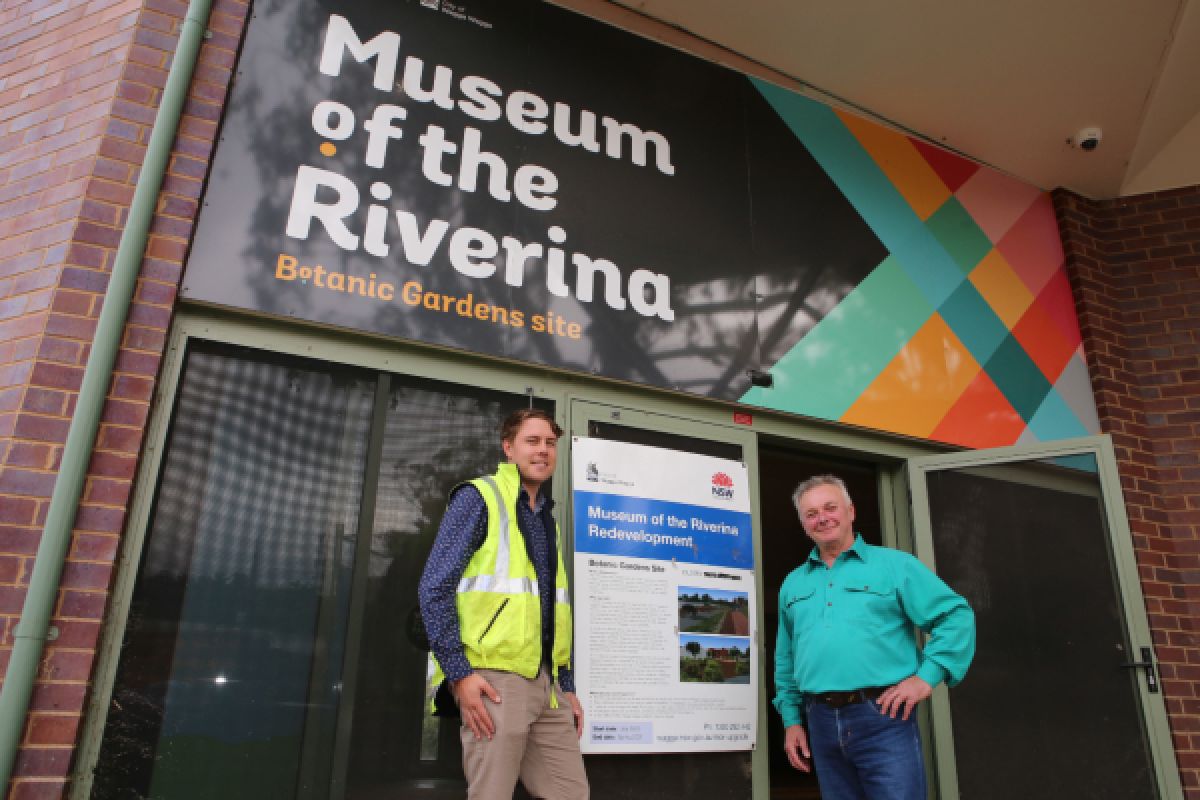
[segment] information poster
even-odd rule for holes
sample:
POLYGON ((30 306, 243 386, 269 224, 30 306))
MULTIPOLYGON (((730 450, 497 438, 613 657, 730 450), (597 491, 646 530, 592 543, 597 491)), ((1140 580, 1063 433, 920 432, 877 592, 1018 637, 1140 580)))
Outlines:
POLYGON ((758 641, 752 526, 747 471, 739 462, 665 449, 576 436, 572 452, 574 541, 575 545, 576 683, 587 716, 582 746, 585 753, 650 753, 751 750, 756 742, 758 641))

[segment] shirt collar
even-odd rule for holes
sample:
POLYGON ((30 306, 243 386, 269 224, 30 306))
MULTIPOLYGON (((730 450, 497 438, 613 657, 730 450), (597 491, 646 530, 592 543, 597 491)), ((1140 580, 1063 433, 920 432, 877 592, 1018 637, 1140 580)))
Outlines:
MULTIPOLYGON (((859 560, 865 563, 868 559, 868 546, 865 542, 860 534, 856 533, 853 545, 841 555, 851 554, 855 555, 859 560)), ((808 557, 807 562, 811 567, 816 567, 824 563, 820 555, 819 548, 814 546, 808 557)))
MULTIPOLYGON (((548 498, 543 493, 539 491, 535 504, 532 508, 533 513, 541 513, 545 508, 548 498)), ((529 497, 526 490, 523 486, 519 489, 518 498, 518 504, 526 509, 530 508, 529 503, 529 497)))

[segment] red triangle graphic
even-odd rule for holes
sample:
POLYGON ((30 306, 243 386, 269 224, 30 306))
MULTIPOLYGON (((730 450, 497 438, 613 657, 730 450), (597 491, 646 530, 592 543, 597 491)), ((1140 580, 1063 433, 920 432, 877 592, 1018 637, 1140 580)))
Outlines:
POLYGON ((952 193, 957 191, 981 166, 969 160, 922 141, 909 138, 918 151, 939 176, 952 193))
POLYGON ((985 370, 980 371, 930 435, 930 439, 976 448, 996 447, 1015 444, 1025 429, 1025 423, 997 387, 985 370))

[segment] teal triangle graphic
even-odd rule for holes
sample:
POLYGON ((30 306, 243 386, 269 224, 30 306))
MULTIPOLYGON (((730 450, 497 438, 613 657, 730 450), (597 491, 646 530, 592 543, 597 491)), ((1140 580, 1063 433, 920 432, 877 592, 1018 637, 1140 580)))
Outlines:
POLYGON ((775 382, 771 389, 752 388, 740 399, 752 405, 832 420, 840 418, 933 314, 934 309, 897 259, 891 255, 875 269, 782 358, 770 369, 775 382))
POLYGON ((1052 387, 1029 423, 1029 427, 1041 442, 1089 435, 1089 431, 1072 410, 1056 389, 1052 387))
POLYGON ((991 250, 992 244, 974 220, 957 199, 952 196, 924 223, 933 234, 965 275, 970 273, 974 268, 991 250))
POLYGON ((932 307, 940 306, 965 278, 964 272, 848 129, 831 108, 759 79, 750 79, 797 137, 805 146, 888 250, 899 258, 909 275, 932 307))

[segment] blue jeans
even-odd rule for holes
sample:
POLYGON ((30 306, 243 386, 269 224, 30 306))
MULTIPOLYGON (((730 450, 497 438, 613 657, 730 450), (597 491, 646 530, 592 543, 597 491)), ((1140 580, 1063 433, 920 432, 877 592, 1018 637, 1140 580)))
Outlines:
POLYGON ((926 784, 919 732, 915 711, 906 722, 883 715, 876 701, 870 700, 835 709, 825 704, 808 700, 806 706, 808 739, 823 800, 926 800, 926 784))

